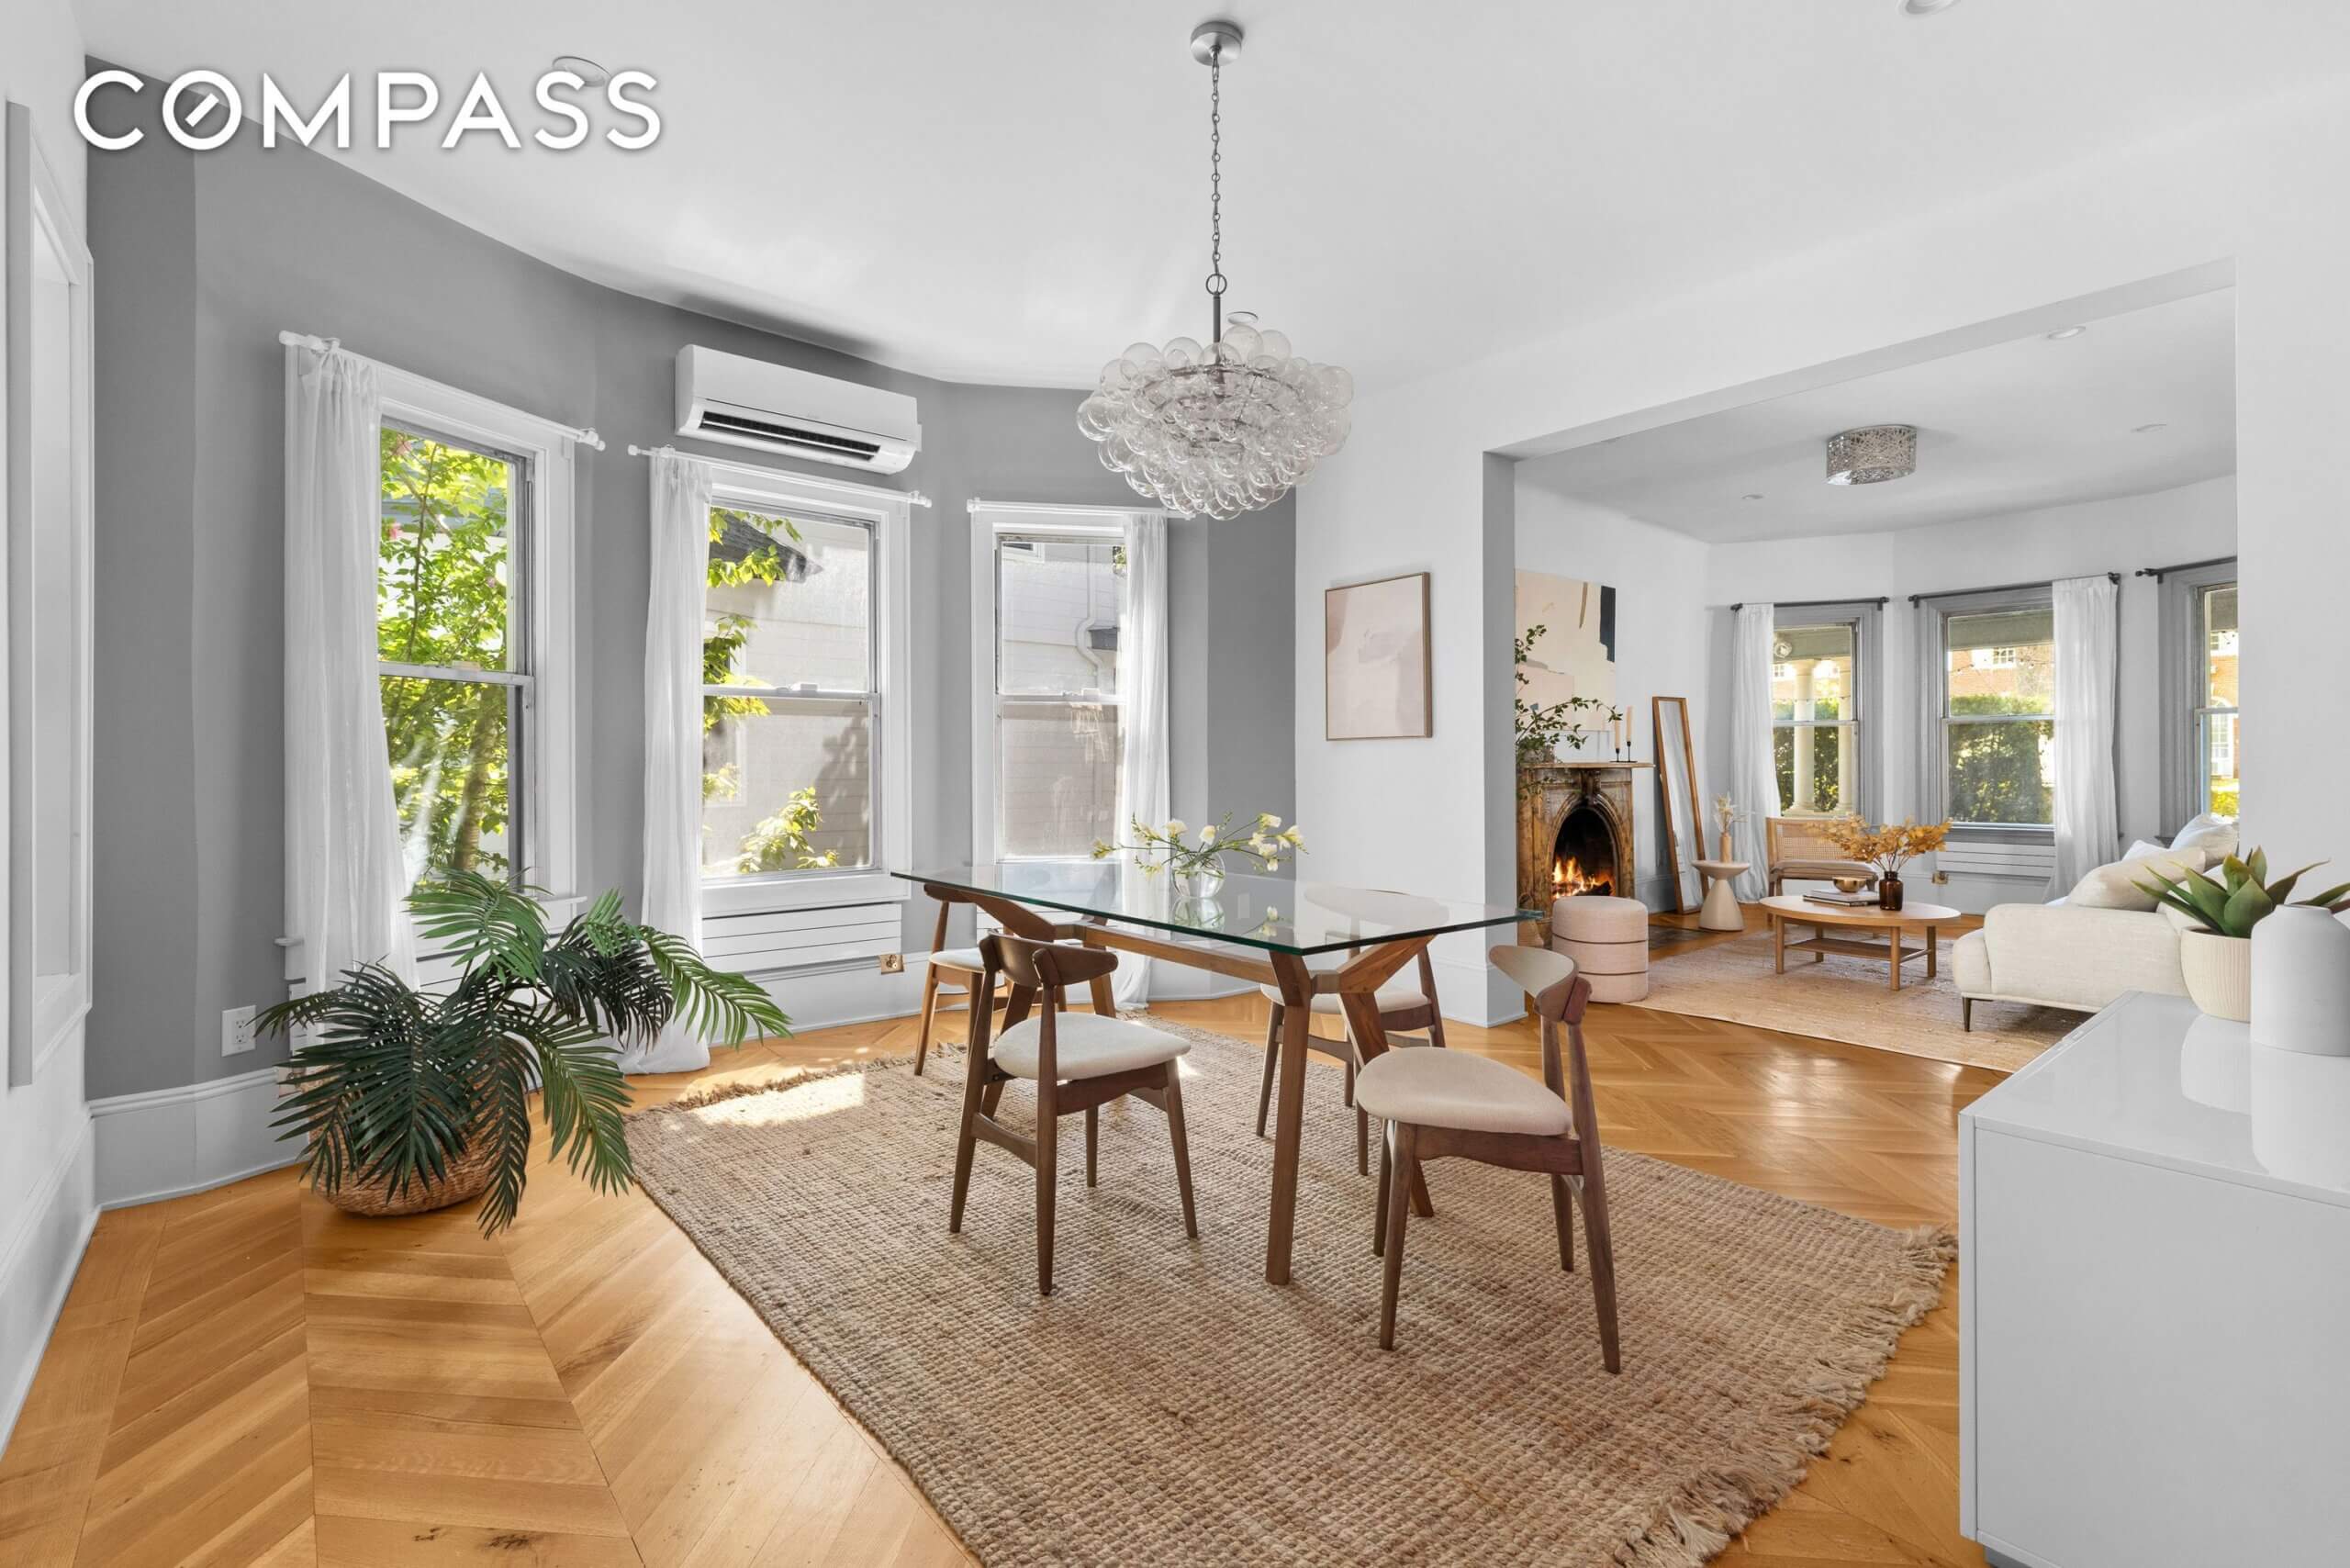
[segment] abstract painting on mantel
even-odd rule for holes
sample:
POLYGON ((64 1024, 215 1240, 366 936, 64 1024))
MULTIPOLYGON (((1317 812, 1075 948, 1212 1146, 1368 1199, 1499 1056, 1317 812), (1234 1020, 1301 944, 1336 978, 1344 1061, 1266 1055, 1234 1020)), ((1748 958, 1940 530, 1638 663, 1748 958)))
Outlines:
POLYGON ((1561 576, 1521 570, 1515 574, 1515 634, 1522 641, 1535 625, 1545 628, 1520 670, 1525 679, 1518 694, 1528 703, 1549 707, 1580 696, 1601 704, 1596 728, 1605 726, 1605 710, 1617 704, 1617 595, 1614 588, 1561 576))
POLYGON ((1429 575, 1418 573, 1370 582, 1337 586, 1326 590, 1326 739, 1426 738, 1432 734, 1432 689, 1429 633, 1429 575))

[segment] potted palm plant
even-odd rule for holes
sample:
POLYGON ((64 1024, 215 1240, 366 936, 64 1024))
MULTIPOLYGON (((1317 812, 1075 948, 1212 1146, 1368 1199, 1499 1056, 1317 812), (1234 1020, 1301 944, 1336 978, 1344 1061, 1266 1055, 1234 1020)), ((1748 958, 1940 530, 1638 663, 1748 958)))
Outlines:
POLYGON ((633 1176, 622 1115, 630 1098, 614 1042, 648 1043, 673 1019, 704 1038, 733 1047, 751 1036, 788 1034, 788 1019, 763 989, 744 975, 711 969, 684 939, 625 920, 617 892, 608 892, 554 933, 543 906, 524 893, 473 872, 417 889, 408 901, 420 934, 457 959, 462 974, 446 991, 425 993, 372 963, 346 971, 341 984, 271 1007, 255 1020, 261 1032, 298 1032, 280 1137, 307 1140, 303 1174, 330 1201, 356 1214, 414 1214, 487 1195, 479 1217, 485 1234, 510 1225, 522 1196, 532 1130, 530 1093, 540 1091, 553 1157, 563 1156, 599 1191, 624 1191, 633 1176))

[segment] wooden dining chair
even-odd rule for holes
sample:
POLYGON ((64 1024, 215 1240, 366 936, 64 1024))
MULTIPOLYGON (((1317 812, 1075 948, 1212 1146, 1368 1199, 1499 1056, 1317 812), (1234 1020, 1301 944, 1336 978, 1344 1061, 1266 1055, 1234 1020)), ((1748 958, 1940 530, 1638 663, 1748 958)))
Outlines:
POLYGON ((961 1006, 968 1010, 978 989, 985 963, 978 947, 949 949, 946 947, 951 906, 942 900, 926 963, 913 1074, 922 1076, 943 991, 950 1002, 959 996, 961 1006))
POLYGON ((970 1005, 972 1034, 950 1210, 950 1233, 960 1233, 976 1144, 982 1140, 1008 1149, 1032 1167, 1035 1179, 1037 1273, 1040 1294, 1052 1294, 1058 1120, 1082 1111, 1085 1120, 1087 1186, 1095 1185, 1098 1172, 1099 1107, 1124 1095, 1153 1105, 1167 1116, 1186 1233, 1198 1238, 1178 1063, 1190 1046, 1177 1036, 1116 1015, 1066 1012, 1060 1001, 1064 987, 1087 984, 1113 971, 1118 955, 1100 949, 1037 942, 997 933, 981 941, 982 969, 970 1005), (1024 1136, 994 1119, 1003 1087, 1019 1079, 1037 1086, 1034 1136, 1024 1136), (992 1037, 993 997, 999 973, 1012 985, 1002 1034, 992 1037))
POLYGON ((1455 1156, 1501 1167, 1549 1174, 1561 1268, 1573 1271, 1572 1201, 1583 1204, 1605 1367, 1620 1372, 1614 1261, 1593 1092, 1581 1023, 1592 989, 1567 956, 1544 947, 1506 946, 1492 948, 1491 962, 1533 996, 1540 1025, 1542 1078, 1539 1083, 1505 1063, 1464 1051, 1390 1050, 1367 1064, 1357 1079, 1357 1105, 1387 1122, 1372 1249, 1384 1259, 1380 1338, 1382 1349, 1392 1350, 1410 1188, 1422 1161, 1455 1156), (1568 1049, 1562 1065, 1559 1036, 1563 1025, 1568 1049))
MULTIPOLYGON (((1424 947, 1417 957, 1418 983, 1398 980, 1381 987, 1373 995, 1382 1027, 1391 1037, 1400 1032, 1426 1029, 1433 1045, 1444 1047, 1443 1022, 1438 1007, 1431 959, 1424 947)), ((1362 1061, 1349 1029, 1335 1040, 1309 1034, 1308 1049, 1340 1061, 1345 1070, 1341 1103, 1355 1110, 1359 1171, 1368 1174, 1369 1115, 1357 1104, 1356 1076, 1362 1061)), ((1266 1134, 1286 1008, 1280 987, 1268 983, 1259 988, 1270 1004, 1256 1131, 1260 1138, 1266 1134)), ((1313 1015, 1343 1017, 1343 1000, 1335 993, 1316 993, 1310 1005, 1313 1015)))

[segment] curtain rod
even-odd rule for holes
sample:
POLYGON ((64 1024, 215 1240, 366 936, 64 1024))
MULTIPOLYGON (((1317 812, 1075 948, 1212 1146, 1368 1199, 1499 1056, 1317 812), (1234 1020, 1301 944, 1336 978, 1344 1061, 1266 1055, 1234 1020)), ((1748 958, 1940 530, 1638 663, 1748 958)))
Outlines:
POLYGON ((631 444, 626 449, 628 456, 646 458, 657 453, 687 457, 721 471, 928 509, 934 503, 919 490, 908 491, 822 477, 691 453, 681 453, 670 446, 645 447, 631 444))
POLYGON ((2160 583, 2166 576, 2191 570, 2237 563, 2238 556, 2232 555, 2177 564, 2165 566, 2138 569, 2134 575, 2143 577, 2150 577, 2160 583))
MULTIPOLYGON (((2005 584, 1981 588, 1916 594, 1908 596, 1908 601, 1913 607, 1926 600, 1987 593, 2009 592, 2031 588, 2046 588, 2052 587, 2052 581, 2042 580, 2005 584)), ((2115 570, 2102 574, 2110 582, 2119 585, 2121 576, 2115 570)))
MULTIPOLYGON (((1863 604, 1873 605, 1881 610, 1888 601, 1888 597, 1877 596, 1791 601, 1782 600, 1774 601, 1774 608, 1789 608, 1797 609, 1863 604)), ((1735 612, 1746 607, 1744 601, 1732 603, 1729 608, 1735 612)))
MULTIPOLYGON (((496 400, 416 374, 353 352, 353 356, 381 369, 389 370, 439 391, 487 405, 496 400)), ((593 428, 572 427, 523 410, 512 410, 576 442, 599 451, 605 450, 606 442, 593 428)), ((307 348, 321 353, 341 350, 340 340, 281 330, 277 339, 283 345, 307 348)))
POLYGON ((1042 514, 1135 517, 1165 517, 1164 509, 1129 506, 1096 506, 1059 503, 1026 503, 989 501, 975 497, 967 501, 967 512, 973 515, 985 511, 1002 511, 1042 514))

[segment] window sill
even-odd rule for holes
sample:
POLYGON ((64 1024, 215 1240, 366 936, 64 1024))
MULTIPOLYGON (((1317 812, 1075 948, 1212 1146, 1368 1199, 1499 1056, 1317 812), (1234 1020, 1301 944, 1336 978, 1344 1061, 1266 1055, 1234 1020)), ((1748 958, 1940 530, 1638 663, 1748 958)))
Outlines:
POLYGON ((2052 824, 2016 824, 1952 823, 1948 836, 1954 841, 2032 843, 2053 841, 2053 830, 2052 824))
POLYGON ((887 902, 907 902, 912 898, 915 885, 880 868, 856 871, 753 879, 705 879, 701 885, 703 914, 721 915, 840 907, 887 902))

